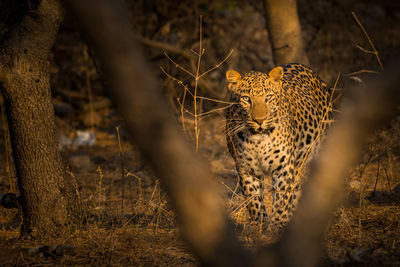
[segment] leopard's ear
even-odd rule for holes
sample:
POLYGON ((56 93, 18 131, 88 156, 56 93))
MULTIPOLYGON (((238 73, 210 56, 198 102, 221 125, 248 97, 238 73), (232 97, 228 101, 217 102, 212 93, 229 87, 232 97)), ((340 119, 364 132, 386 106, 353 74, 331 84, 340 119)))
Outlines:
POLYGON ((237 91, 241 83, 241 76, 237 71, 233 70, 228 70, 226 73, 226 78, 228 82, 228 86, 229 90, 233 91, 237 91))
POLYGON ((283 68, 281 66, 277 66, 279 67, 276 67, 269 72, 269 76, 273 81, 277 82, 281 82, 283 75, 283 68))

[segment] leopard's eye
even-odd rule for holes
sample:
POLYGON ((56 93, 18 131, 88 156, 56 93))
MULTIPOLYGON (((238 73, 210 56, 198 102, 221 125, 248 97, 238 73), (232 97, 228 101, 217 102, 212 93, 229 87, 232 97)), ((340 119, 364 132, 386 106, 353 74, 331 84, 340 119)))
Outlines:
POLYGON ((270 94, 266 96, 265 99, 266 102, 270 100, 272 98, 272 94, 270 94))
POLYGON ((251 101, 249 96, 242 96, 241 99, 242 100, 246 102, 250 103, 250 101, 251 101))

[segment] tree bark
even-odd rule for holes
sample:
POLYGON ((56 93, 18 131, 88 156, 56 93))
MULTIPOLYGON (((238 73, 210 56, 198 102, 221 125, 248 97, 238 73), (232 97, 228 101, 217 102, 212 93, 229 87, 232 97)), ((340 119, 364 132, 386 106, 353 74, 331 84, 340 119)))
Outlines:
POLYGON ((305 50, 300 23, 297 11, 297 0, 264 0, 264 10, 269 39, 272 46, 272 50, 274 57, 274 61, 276 65, 280 65, 294 62, 308 65, 309 61, 305 50))
POLYGON ((63 10, 58 0, 42 0, 37 7, 26 14, 21 23, 11 31, 0 47, 0 82, 5 104, 17 177, 17 181, 23 215, 22 236, 30 233, 34 227, 39 235, 55 235, 62 231, 68 222, 68 218, 74 218, 77 210, 72 183, 66 180, 66 175, 58 148, 54 120, 54 112, 51 99, 49 76, 49 63, 48 56, 55 40, 59 25, 63 17, 63 10))

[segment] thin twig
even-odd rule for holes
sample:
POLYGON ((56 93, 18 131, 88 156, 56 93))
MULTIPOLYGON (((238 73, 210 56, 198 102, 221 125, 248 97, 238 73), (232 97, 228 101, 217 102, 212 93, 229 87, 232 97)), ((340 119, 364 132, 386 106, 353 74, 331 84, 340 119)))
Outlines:
POLYGON ((363 73, 370 73, 379 74, 380 72, 372 70, 366 70, 364 69, 362 70, 350 73, 345 74, 346 76, 350 76, 363 73))
POLYGON ((187 91, 193 98, 193 95, 191 91, 189 90, 187 85, 186 85, 180 80, 174 77, 169 74, 160 66, 160 68, 166 76, 176 82, 184 88, 186 92, 187 91))
POLYGON ((231 50, 227 56, 220 62, 212 68, 206 71, 199 76, 199 78, 200 78, 205 75, 214 70, 220 67, 232 54, 234 50, 232 48, 231 50))
POLYGON ((167 43, 164 43, 149 39, 143 37, 135 36, 136 40, 137 40, 142 43, 149 46, 163 50, 165 52, 169 52, 175 54, 184 56, 186 58, 191 59, 191 56, 184 50, 167 43))
POLYGON ((120 161, 120 166, 122 183, 121 194, 121 217, 123 216, 124 208, 125 187, 125 178, 124 165, 123 160, 124 162, 122 147, 121 143, 119 130, 120 126, 117 126, 116 128, 117 134, 119 151, 120 161))
POLYGON ((226 62, 233 52, 233 48, 224 59, 213 67, 206 71, 200 74, 201 59, 205 52, 205 50, 202 45, 203 38, 202 33, 202 16, 200 16, 199 21, 199 47, 198 51, 190 50, 193 54, 197 56, 197 64, 192 67, 196 69, 195 74, 178 64, 173 59, 169 57, 167 53, 164 53, 167 58, 179 69, 190 75, 194 79, 195 83, 193 93, 189 89, 182 81, 170 75, 161 67, 160 67, 166 76, 170 78, 176 82, 180 85, 184 87, 184 94, 181 102, 179 98, 177 100, 180 108, 182 127, 185 133, 184 113, 188 113, 194 116, 195 147, 197 152, 199 148, 199 135, 200 131, 199 126, 199 116, 203 116, 211 113, 217 111, 225 109, 233 104, 228 102, 205 97, 198 96, 198 92, 199 80, 204 76, 214 70, 218 68, 224 63, 226 62), (198 105, 197 100, 200 99, 200 106, 202 100, 206 100, 215 102, 220 103, 228 104, 229 106, 219 108, 209 111, 203 113, 200 108, 200 114, 198 114, 198 105), (193 99, 193 113, 189 112, 185 107, 185 101, 187 92, 191 95, 193 99))
POLYGON ((388 185, 389 189, 389 193, 392 194, 391 185, 389 176, 387 172, 387 168, 385 167, 384 166, 384 170, 388 185))
POLYGON ((99 179, 98 186, 99 184, 98 195, 98 202, 97 204, 98 206, 101 200, 102 184, 103 178, 104 176, 102 170, 100 166, 98 166, 96 170, 99 175, 99 179))
POLYGON ((232 197, 235 196, 239 198, 243 198, 243 196, 239 195, 235 192, 237 187, 236 186, 235 190, 232 190, 229 186, 224 183, 224 181, 221 181, 222 185, 223 185, 232 193, 232 197))
POLYGON ((375 194, 376 190, 379 177, 380 165, 380 156, 378 156, 378 162, 377 171, 376 178, 373 191, 372 194, 373 195, 375 194))
MULTIPOLYGON (((367 50, 365 51, 369 51, 366 53, 371 53, 375 54, 376 57, 380 67, 383 73, 384 69, 384 68, 379 56, 379 54, 375 47, 375 46, 372 41, 370 37, 365 29, 359 20, 354 11, 353 10, 352 15, 363 32, 367 39, 373 51, 373 52, 367 50)), ((357 47, 362 50, 360 46, 357 47)))
POLYGON ((182 124, 182 128, 184 132, 186 132, 185 128, 184 119, 184 104, 186 97, 186 93, 188 92, 193 98, 193 95, 190 90, 189 90, 187 85, 186 85, 180 80, 174 77, 169 74, 160 66, 160 68, 164 73, 165 75, 171 79, 176 82, 184 88, 184 93, 182 103, 180 102, 179 98, 177 99, 180 107, 181 118, 182 124))
POLYGON ((230 104, 224 107, 214 109, 203 113, 197 114, 197 116, 203 116, 207 114, 208 114, 222 110, 226 109, 233 105, 234 104, 230 104))
POLYGON ((370 50, 368 50, 359 45, 356 45, 357 48, 366 53, 373 54, 375 54, 375 52, 370 50))
POLYGON ((131 173, 126 170, 124 171, 126 171, 126 175, 129 176, 131 176, 137 179, 138 181, 138 186, 139 196, 139 200, 142 200, 143 199, 143 195, 141 182, 142 178, 133 173, 131 173))
POLYGON ((332 104, 336 103, 337 99, 338 101, 342 95, 340 93, 332 102, 332 104))
POLYGON ((202 99, 207 100, 214 102, 226 104, 232 105, 237 103, 231 102, 230 102, 219 100, 206 97, 201 96, 197 96, 198 99, 202 99))
POLYGON ((201 62, 201 58, 203 54, 202 41, 202 16, 200 16, 199 21, 200 19, 199 26, 199 40, 200 40, 199 44, 198 61, 197 66, 195 80, 194 97, 194 101, 195 127, 195 132, 196 148, 196 152, 198 151, 199 145, 199 133, 197 115, 197 92, 198 84, 200 69, 201 62))
POLYGON ((175 67, 180 69, 194 78, 196 78, 194 74, 189 71, 185 68, 178 64, 171 58, 170 58, 166 52, 164 52, 164 54, 175 66, 175 67))

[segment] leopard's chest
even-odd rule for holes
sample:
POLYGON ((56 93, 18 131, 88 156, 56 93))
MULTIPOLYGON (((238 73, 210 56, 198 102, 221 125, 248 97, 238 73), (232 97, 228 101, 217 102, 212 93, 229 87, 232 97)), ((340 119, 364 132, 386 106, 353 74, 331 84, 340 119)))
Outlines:
POLYGON ((280 156, 283 152, 280 148, 282 144, 281 140, 275 135, 260 134, 256 134, 252 135, 248 134, 243 139, 237 138, 236 148, 241 165, 245 168, 250 172, 258 176, 270 175, 272 170, 279 164, 280 156))

